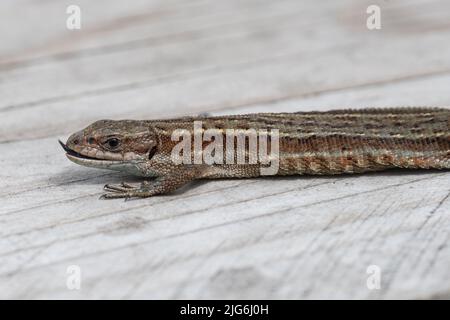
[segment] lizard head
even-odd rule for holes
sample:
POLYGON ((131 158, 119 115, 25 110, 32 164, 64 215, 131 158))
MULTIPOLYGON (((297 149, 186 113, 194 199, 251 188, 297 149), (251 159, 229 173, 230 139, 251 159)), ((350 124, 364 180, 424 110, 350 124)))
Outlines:
POLYGON ((75 133, 70 136, 65 144, 60 141, 59 142, 65 151, 68 159, 77 164, 91 167, 109 169, 127 172, 140 175, 140 164, 146 162, 154 156, 157 148, 157 137, 143 121, 127 120, 116 121, 110 120, 100 120, 90 125, 84 129, 75 133))

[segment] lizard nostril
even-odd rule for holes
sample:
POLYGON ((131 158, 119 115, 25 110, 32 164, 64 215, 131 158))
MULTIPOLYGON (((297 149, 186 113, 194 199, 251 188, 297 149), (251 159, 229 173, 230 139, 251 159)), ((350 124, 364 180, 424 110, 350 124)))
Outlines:
POLYGON ((73 142, 73 144, 77 145, 78 143, 79 145, 79 140, 78 139, 74 139, 73 142))
POLYGON ((90 144, 94 144, 95 142, 95 138, 91 137, 88 138, 88 143, 90 144))

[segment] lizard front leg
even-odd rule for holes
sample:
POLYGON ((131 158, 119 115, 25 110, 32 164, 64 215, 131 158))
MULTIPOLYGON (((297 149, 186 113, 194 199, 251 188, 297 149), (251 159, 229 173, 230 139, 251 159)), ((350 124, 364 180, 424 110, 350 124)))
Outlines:
POLYGON ((123 183, 119 186, 109 185, 105 185, 104 190, 108 192, 99 198, 102 199, 133 198, 131 197, 143 198, 150 197, 155 195, 168 193, 180 188, 184 185, 200 177, 201 173, 193 168, 185 170, 179 170, 160 176, 153 180, 149 181, 144 181, 139 187, 135 187, 126 183, 123 183))

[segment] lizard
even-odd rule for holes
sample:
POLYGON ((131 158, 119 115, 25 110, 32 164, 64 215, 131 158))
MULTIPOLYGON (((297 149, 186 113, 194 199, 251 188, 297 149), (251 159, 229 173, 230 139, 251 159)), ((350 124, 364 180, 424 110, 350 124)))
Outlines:
MULTIPOLYGON (((71 135, 65 143, 59 141, 69 160, 80 165, 97 168, 114 170, 147 178, 138 187, 125 182, 117 185, 106 184, 101 199, 128 198, 134 197, 143 198, 172 192, 197 179, 236 178, 250 178, 262 176, 261 167, 268 167, 259 163, 188 163, 174 162, 172 157, 173 149, 181 141, 173 138, 174 130, 182 130, 193 141, 197 133, 194 128, 196 121, 201 123, 197 131, 204 133, 211 128, 223 134, 229 129, 264 131, 270 136, 277 131, 277 140, 268 142, 268 151, 278 142, 276 175, 301 175, 305 174, 320 175, 352 174, 396 168, 417 169, 450 169, 450 109, 444 108, 409 107, 405 108, 375 108, 286 113, 257 113, 240 115, 183 117, 164 120, 100 120, 71 135)), ((210 141, 201 141, 201 150, 208 146, 214 139, 210 141)), ((246 151, 245 160, 252 155, 246 151)), ((194 151, 188 160, 196 157, 194 151)))

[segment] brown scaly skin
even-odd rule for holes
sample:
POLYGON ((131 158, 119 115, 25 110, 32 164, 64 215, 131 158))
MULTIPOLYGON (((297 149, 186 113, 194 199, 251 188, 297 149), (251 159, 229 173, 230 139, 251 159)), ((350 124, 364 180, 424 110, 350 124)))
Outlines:
POLYGON ((82 165, 121 171, 136 175, 154 178, 137 187, 124 183, 118 186, 106 185, 104 198, 148 197, 173 191, 195 179, 206 178, 239 178, 260 176, 260 166, 248 164, 175 164, 171 159, 171 150, 179 142, 170 140, 174 129, 186 129, 192 133, 194 120, 202 120, 204 130, 214 128, 222 131, 226 129, 278 129, 280 134, 279 147, 279 169, 276 175, 314 174, 323 175, 376 171, 393 168, 424 169, 450 169, 450 110, 442 108, 397 108, 388 109, 339 110, 324 112, 267 113, 210 117, 188 117, 169 120, 150 120, 146 121, 126 120, 117 121, 107 120, 97 121, 83 130, 72 135, 65 145, 61 143, 71 161, 82 165))

